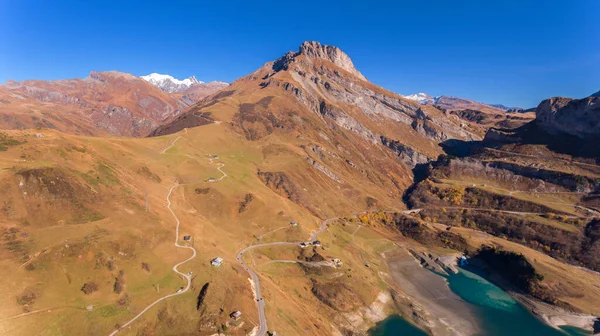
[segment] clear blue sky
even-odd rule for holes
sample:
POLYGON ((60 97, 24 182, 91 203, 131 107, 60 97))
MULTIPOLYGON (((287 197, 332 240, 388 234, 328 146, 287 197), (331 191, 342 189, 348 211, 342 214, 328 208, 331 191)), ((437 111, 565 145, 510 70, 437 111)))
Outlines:
POLYGON ((303 40, 315 40, 340 47, 349 54, 358 69, 374 83, 401 94, 424 92, 434 95, 453 95, 485 102, 527 107, 537 105, 541 99, 556 95, 582 97, 600 89, 600 0, 522 0, 356 1, 260 1, 164 1, 59 1, 0 0, 0 84, 9 79, 62 79, 88 76, 90 70, 116 70, 142 75, 153 72, 166 73, 181 78, 196 75, 199 79, 232 81, 291 50, 296 50, 303 40))

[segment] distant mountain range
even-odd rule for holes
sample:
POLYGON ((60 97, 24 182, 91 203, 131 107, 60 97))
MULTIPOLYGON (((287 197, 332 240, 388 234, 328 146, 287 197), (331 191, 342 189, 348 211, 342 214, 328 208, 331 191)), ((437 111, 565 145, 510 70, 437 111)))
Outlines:
POLYGON ((197 80, 195 76, 192 76, 182 80, 177 79, 170 75, 153 73, 142 77, 141 78, 166 92, 173 93, 185 93, 195 88, 217 87, 222 88, 228 86, 228 83, 219 81, 212 81, 207 83, 197 80))
POLYGON ((175 78, 172 76, 155 73, 140 77, 157 87, 166 92, 173 93, 180 92, 185 90, 196 84, 203 84, 203 82, 197 80, 194 76, 181 80, 175 78))
POLYGON ((141 76, 141 78, 164 91, 169 93, 182 94, 193 101, 197 101, 230 85, 228 83, 220 81, 212 81, 207 83, 202 81, 197 80, 195 76, 192 76, 182 80, 177 79, 172 76, 163 74, 153 73, 145 76, 141 76))
POLYGON ((450 96, 431 96, 425 93, 418 93, 405 96, 404 97, 422 104, 439 106, 449 111, 452 111, 469 109, 481 111, 496 112, 506 111, 507 112, 522 112, 526 110, 519 107, 509 107, 502 104, 487 104, 473 101, 467 99, 450 96))
POLYGON ((101 136, 145 136, 161 124, 184 111, 195 102, 227 86, 227 83, 220 82, 202 83, 193 77, 180 81, 171 76, 154 74, 140 78, 131 74, 115 71, 98 72, 92 71, 88 77, 81 79, 76 79, 45 81, 41 80, 9 81, 0 86, 0 129, 52 128, 67 133, 101 136))

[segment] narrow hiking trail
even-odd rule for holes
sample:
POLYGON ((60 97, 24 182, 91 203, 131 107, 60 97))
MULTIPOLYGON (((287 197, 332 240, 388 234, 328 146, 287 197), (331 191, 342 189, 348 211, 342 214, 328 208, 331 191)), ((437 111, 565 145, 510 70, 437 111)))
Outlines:
MULTIPOLYGON (((186 286, 175 293, 163 296, 152 303, 145 308, 133 318, 113 331, 109 336, 113 336, 115 335, 124 328, 128 326, 157 304, 169 298, 186 293, 191 288, 191 280, 192 278, 190 273, 184 273, 178 270, 178 267, 192 260, 197 256, 197 252, 195 248, 191 246, 183 245, 179 244, 179 231, 181 222, 172 208, 171 196, 173 191, 178 187, 188 185, 205 183, 209 183, 205 181, 192 183, 180 184, 176 180, 174 184, 169 190, 166 196, 167 208, 175 220, 176 224, 175 233, 175 241, 174 243, 175 247, 190 250, 192 251, 192 255, 186 259, 173 266, 172 270, 179 275, 186 279, 186 286)), ((174 146, 177 141, 183 137, 179 135, 169 146, 161 151, 161 154, 169 154, 165 152, 174 146)), ((215 182, 220 181, 228 175, 220 169, 225 166, 222 162, 216 169, 223 174, 219 179, 215 180, 215 182)), ((213 164, 213 160, 211 157, 209 160, 211 164, 213 164)), ((185 129, 185 134, 187 134, 187 129, 185 129)), ((186 154, 182 154, 180 155, 189 156, 186 154)))

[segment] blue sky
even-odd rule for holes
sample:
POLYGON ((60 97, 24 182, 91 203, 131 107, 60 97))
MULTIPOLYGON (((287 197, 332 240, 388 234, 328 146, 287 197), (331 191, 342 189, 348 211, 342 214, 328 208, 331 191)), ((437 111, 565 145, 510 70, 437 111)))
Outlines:
POLYGON ((600 0, 531 1, 527 0, 351 1, 222 1, 59 1, 0 0, 0 84, 9 79, 58 79, 84 77, 92 70, 116 70, 142 75, 153 72, 166 73, 181 78, 194 75, 199 79, 232 81, 291 50, 296 50, 303 40, 314 40, 337 46, 349 54, 358 69, 374 83, 401 94, 424 92, 434 95, 452 95, 485 102, 530 107, 551 96, 582 97, 600 90, 600 0))

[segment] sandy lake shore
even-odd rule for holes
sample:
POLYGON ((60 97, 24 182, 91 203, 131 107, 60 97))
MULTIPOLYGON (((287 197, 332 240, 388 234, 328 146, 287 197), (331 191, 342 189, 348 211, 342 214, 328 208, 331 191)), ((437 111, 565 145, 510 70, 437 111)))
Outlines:
POLYGON ((429 314, 428 318, 429 326, 433 335, 462 335, 466 336, 476 334, 480 331, 473 311, 467 303, 451 291, 446 279, 422 267, 419 263, 408 251, 402 249, 387 256, 389 268, 394 281, 410 299, 426 310, 429 314))
POLYGON ((553 306, 519 293, 509 292, 509 294, 524 305, 535 315, 549 325, 557 329, 561 326, 569 325, 593 332, 593 335, 600 335, 600 322, 598 318, 592 315, 586 314, 581 314, 570 312, 558 307, 553 306))

